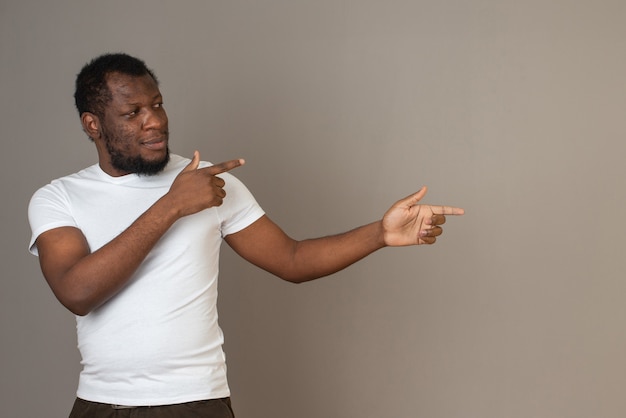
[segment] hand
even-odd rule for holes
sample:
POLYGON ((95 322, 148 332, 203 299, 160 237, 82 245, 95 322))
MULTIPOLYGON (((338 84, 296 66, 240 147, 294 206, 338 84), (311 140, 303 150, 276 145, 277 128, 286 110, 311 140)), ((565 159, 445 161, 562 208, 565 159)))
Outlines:
POLYGON ((242 159, 231 160, 217 164, 212 166, 199 169, 200 157, 199 152, 195 150, 192 160, 179 174, 174 181, 168 194, 175 206, 178 207, 178 211, 181 217, 196 213, 208 208, 221 205, 226 195, 224 188, 225 181, 217 175, 231 170, 244 164, 246 162, 242 159))
POLYGON ((442 234, 442 229, 440 225, 444 224, 446 220, 446 215, 464 215, 464 210, 460 208, 445 206, 423 205, 417 203, 423 198, 427 191, 427 187, 423 187, 420 191, 410 196, 395 203, 385 214, 382 221, 383 227, 385 244, 389 246, 404 246, 409 245, 432 244, 436 242, 436 237, 442 234))

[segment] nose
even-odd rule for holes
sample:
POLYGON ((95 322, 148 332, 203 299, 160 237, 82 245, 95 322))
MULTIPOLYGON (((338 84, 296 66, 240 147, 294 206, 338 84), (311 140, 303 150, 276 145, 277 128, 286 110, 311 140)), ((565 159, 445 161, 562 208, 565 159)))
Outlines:
POLYGON ((143 122, 143 129, 149 130, 152 129, 161 129, 167 125, 168 119, 165 110, 161 107, 157 108, 151 108, 147 110, 145 118, 143 122))

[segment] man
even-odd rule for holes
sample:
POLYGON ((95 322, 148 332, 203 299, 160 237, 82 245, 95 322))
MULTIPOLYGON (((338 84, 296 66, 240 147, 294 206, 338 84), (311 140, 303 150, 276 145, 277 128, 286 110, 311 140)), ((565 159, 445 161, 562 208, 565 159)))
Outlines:
POLYGON ((227 172, 245 163, 239 159, 213 165, 201 161, 197 150, 191 160, 169 153, 168 121, 156 77, 142 61, 124 54, 106 54, 89 62, 77 76, 75 98, 83 129, 96 146, 99 163, 38 189, 31 200, 28 212, 32 230, 31 253, 38 255, 43 274, 58 300, 77 317, 78 345, 83 361, 76 401, 70 417, 110 417, 142 411, 154 417, 232 417, 222 344, 223 337, 217 322, 216 306, 219 247, 223 239, 243 258, 285 280, 298 283, 335 273, 382 247, 435 243, 447 215, 463 215, 461 208, 417 204, 426 193, 426 188, 394 204, 380 220, 340 235, 301 241, 293 240, 266 216, 244 185, 227 172))

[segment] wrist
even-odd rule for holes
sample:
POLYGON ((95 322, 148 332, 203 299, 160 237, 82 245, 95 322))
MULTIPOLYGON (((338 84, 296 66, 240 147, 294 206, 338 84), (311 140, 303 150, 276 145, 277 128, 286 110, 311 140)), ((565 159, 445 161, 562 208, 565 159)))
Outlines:
POLYGON ((175 204, 175 200, 170 197, 169 194, 166 194, 158 200, 155 203, 151 208, 157 218, 165 222, 170 225, 172 224, 184 216, 181 209, 175 204))
POLYGON ((388 246, 388 244, 386 238, 386 233, 382 219, 378 221, 373 223, 373 225, 375 229, 376 245, 377 243, 378 248, 383 248, 387 246, 388 246))

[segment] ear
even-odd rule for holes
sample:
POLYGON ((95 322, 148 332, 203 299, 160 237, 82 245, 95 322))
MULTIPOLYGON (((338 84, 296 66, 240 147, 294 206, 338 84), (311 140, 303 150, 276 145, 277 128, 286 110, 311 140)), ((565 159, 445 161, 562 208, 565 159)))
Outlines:
POLYGON ((81 114, 81 122, 84 130, 91 139, 94 140, 99 138, 101 134, 100 127, 100 121, 97 115, 89 112, 85 112, 81 114))

